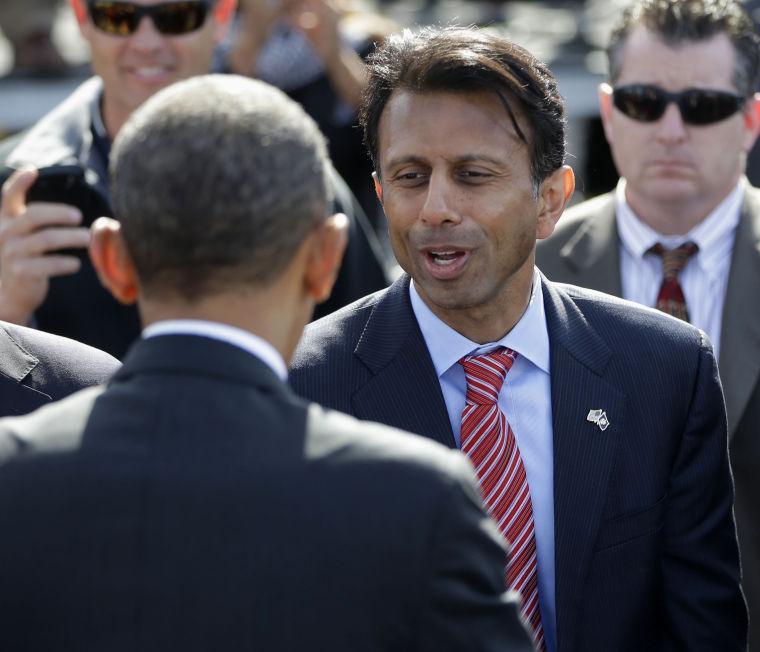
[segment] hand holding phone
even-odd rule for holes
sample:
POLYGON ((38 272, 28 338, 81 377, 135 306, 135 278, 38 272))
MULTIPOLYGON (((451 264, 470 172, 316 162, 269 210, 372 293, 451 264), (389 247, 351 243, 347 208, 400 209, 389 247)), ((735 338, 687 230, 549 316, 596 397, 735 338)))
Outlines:
POLYGON ((54 182, 52 173, 43 173, 33 168, 24 168, 13 173, 3 186, 0 204, 0 319, 22 324, 27 323, 47 295, 50 277, 76 273, 81 267, 81 258, 59 251, 67 249, 85 253, 89 242, 89 229, 81 226, 82 213, 76 208, 51 198, 44 179, 60 184, 61 180, 54 182))

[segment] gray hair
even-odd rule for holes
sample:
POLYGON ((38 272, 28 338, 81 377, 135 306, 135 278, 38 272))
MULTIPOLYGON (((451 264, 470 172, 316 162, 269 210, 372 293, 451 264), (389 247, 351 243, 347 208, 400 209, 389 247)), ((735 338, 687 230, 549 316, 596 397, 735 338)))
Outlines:
POLYGON ((625 10, 612 32, 607 50, 610 80, 614 83, 619 77, 622 65, 622 49, 630 33, 639 25, 658 35, 670 46, 676 46, 683 43, 706 40, 718 34, 725 34, 732 44, 736 53, 733 80, 735 86, 744 96, 749 96, 757 89, 760 64, 760 41, 752 19, 738 0, 637 0, 625 10))
POLYGON ((189 301, 233 286, 265 286, 286 269, 307 234, 326 218, 332 197, 328 180, 328 159, 325 141, 311 117, 280 91, 260 81, 232 75, 206 75, 185 80, 160 91, 133 113, 114 142, 110 170, 113 207, 144 291, 153 295, 179 296, 189 301))

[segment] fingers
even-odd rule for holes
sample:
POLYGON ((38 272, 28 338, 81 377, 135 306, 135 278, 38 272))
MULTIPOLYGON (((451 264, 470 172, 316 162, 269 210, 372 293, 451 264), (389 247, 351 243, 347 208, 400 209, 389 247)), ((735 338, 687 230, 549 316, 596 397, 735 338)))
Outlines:
POLYGON ((33 257, 13 258, 5 262, 8 266, 7 275, 10 278, 25 279, 26 283, 34 279, 45 281, 49 278, 57 276, 62 276, 76 273, 81 268, 81 261, 77 257, 64 255, 47 254, 33 257))
POLYGON ((38 176, 38 171, 34 168, 24 168, 15 172, 7 179, 2 188, 2 200, 0 204, 0 215, 6 214, 10 216, 18 215, 24 211, 26 204, 26 193, 36 180, 38 176))
POLYGON ((62 249, 85 248, 90 244, 90 229, 79 227, 75 228, 69 227, 52 227, 35 231, 25 237, 8 238, 5 242, 4 257, 13 259, 37 256, 62 249))
POLYGON ((81 222, 82 216, 80 210, 65 204, 41 202, 34 202, 23 206, 22 210, 5 213, 5 208, 0 208, 0 230, 2 234, 0 241, 10 237, 16 237, 30 234, 40 229, 55 226, 61 226, 68 227, 75 226, 81 222))

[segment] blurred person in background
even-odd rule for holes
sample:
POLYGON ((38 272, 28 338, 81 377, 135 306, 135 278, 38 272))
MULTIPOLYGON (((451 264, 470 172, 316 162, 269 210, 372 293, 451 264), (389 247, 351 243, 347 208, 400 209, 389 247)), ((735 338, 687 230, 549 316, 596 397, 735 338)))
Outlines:
POLYGON ((605 134, 621 177, 617 190, 573 207, 549 239, 538 244, 537 263, 550 279, 589 287, 664 310, 703 329, 711 339, 718 361, 726 402, 730 450, 736 493, 735 509, 742 563, 742 580, 750 611, 750 650, 760 652, 760 522, 757 505, 760 500, 760 315, 757 304, 760 285, 760 193, 744 176, 746 160, 760 129, 760 101, 756 92, 760 69, 760 37, 741 3, 734 0, 640 0, 629 7, 612 33, 608 51, 610 80, 599 88, 600 107, 605 134))
POLYGON ((359 100, 367 82, 366 67, 363 60, 384 38, 398 28, 394 22, 379 15, 356 10, 349 0, 240 0, 241 15, 229 54, 228 65, 233 72, 258 78, 275 85, 301 104, 316 121, 327 138, 333 163, 360 202, 375 229, 384 230, 384 220, 371 183, 372 166, 363 146, 357 120, 359 100))
MULTIPOLYGON (((90 46, 92 67, 96 75, 27 131, 0 145, 0 160, 5 163, 0 179, 14 174, 14 199, 0 204, 0 319, 19 324, 33 323, 38 328, 85 342, 120 358, 140 332, 136 308, 119 304, 100 286, 85 249, 89 242, 89 225, 97 216, 112 215, 107 178, 107 164, 111 142, 131 113, 157 91, 177 81, 210 71, 215 47, 224 38, 236 8, 236 0, 192 0, 185 2, 122 2, 70 0, 82 34, 90 46), (18 171, 29 164, 40 170, 39 174, 31 170, 18 171)), ((377 245, 367 237, 367 229, 352 217, 355 199, 337 174, 333 175, 337 208, 350 216, 349 247, 332 297, 321 309, 328 312, 387 284, 377 245)), ((206 187, 180 186, 175 191, 191 196, 214 191, 212 169, 206 187)))
POLYGON ((11 74, 15 76, 44 77, 57 76, 67 71, 67 65, 53 43, 51 37, 52 30, 60 0, 1 0, 0 5, 0 28, 10 44, 14 58, 14 64, 11 74))

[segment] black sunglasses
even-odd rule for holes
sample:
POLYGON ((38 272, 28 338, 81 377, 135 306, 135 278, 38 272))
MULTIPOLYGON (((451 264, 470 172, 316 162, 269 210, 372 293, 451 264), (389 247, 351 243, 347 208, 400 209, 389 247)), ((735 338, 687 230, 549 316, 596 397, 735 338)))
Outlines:
POLYGON ((143 17, 149 16, 160 33, 166 35, 180 35, 192 32, 202 27, 208 14, 209 2, 204 0, 190 0, 146 5, 142 5, 131 2, 119 2, 97 1, 88 3, 89 14, 96 28, 105 33, 120 36, 128 36, 136 32, 143 17))
POLYGON ((694 125, 706 125, 718 122, 731 116, 740 110, 745 100, 745 96, 727 91, 692 88, 676 93, 669 92, 657 86, 640 84, 635 84, 613 88, 613 101, 617 109, 632 119, 643 122, 652 122, 658 120, 664 114, 669 103, 674 102, 678 107, 684 123, 694 125))

